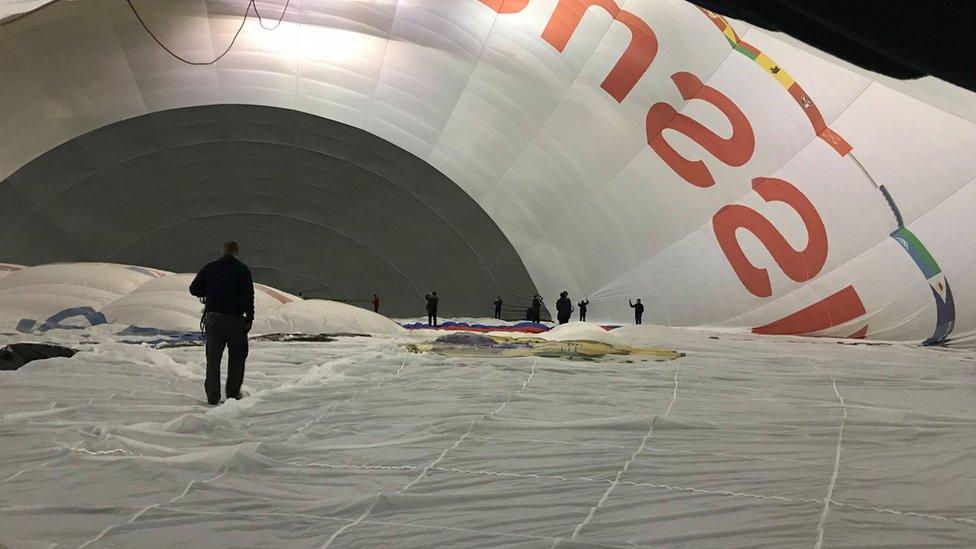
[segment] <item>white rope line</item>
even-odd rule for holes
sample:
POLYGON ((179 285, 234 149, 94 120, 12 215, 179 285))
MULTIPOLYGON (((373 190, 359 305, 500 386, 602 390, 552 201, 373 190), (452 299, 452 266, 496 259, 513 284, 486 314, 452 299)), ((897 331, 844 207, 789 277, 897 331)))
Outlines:
POLYGON ((108 455, 112 455, 120 453, 128 455, 133 455, 130 451, 123 449, 117 449, 101 451, 93 451, 78 447, 70 447, 69 450, 90 455, 95 456, 108 455))
MULTIPOLYGON (((621 477, 628 469, 637 456, 643 449, 647 440, 652 435, 656 417, 652 419, 651 426, 642 439, 640 446, 633 452, 630 458, 626 461, 621 469, 617 471, 615 478, 608 487, 597 504, 590 509, 584 520, 577 525, 572 532, 571 539, 577 539, 583 528, 591 522, 599 508, 603 506, 614 489, 619 483, 621 477)), ((559 542, 558 538, 553 544, 554 548, 559 542)))
MULTIPOLYGON (((619 484, 637 487, 646 487, 693 493, 758 499, 797 504, 821 504, 822 500, 814 498, 797 498, 728 491, 702 489, 691 487, 682 487, 663 484, 637 483, 624 481, 619 484)), ((846 507, 857 510, 934 520, 955 522, 976 527, 976 520, 962 517, 952 517, 908 511, 900 511, 887 508, 867 506, 832 500, 833 506, 846 507)), ((350 522, 355 519, 300 513, 271 513, 228 511, 204 511, 168 508, 168 510, 192 514, 223 515, 290 516, 350 522)), ((481 474, 489 476, 495 476, 552 480, 574 480, 606 483, 611 481, 585 478, 569 478, 557 476, 484 471, 474 471, 452 468, 441 468, 441 472, 452 472, 462 474, 481 474)), ((551 540, 553 537, 508 533, 486 530, 463 529, 440 526, 370 520, 365 520, 365 524, 383 524, 440 530, 452 530, 475 533, 489 533, 493 535, 551 540)), ((385 468, 380 465, 374 468, 385 468)), ((345 466, 329 466, 340 468, 345 466)), ((161 504, 160 509, 165 509, 161 504)))
POLYGON ((758 494, 751 493, 720 490, 715 490, 690 487, 675 486, 666 484, 650 483, 641 483, 622 481, 620 484, 636 487, 643 487, 709 495, 715 495, 756 499, 777 501, 788 503, 821 504, 821 500, 814 498, 795 498, 783 496, 758 494))
POLYGON ((407 354, 404 352, 402 363, 394 374, 388 375, 381 378, 379 382, 371 388, 364 390, 357 389, 350 397, 342 401, 337 402, 324 413, 302 425, 296 432, 287 439, 286 444, 291 442, 310 427, 331 415, 342 406, 349 403, 362 393, 369 392, 378 388, 389 379, 400 375, 405 365, 407 354))
POLYGON ((962 517, 952 517, 907 511, 900 511, 886 508, 882 508, 841 502, 836 500, 831 500, 834 506, 848 507, 854 509, 866 511, 871 511, 888 514, 892 514, 902 516, 907 516, 944 521, 950 521, 972 526, 976 526, 976 520, 962 517))
MULTIPOLYGON (((546 536, 527 534, 522 534, 489 530, 465 528, 417 523, 408 523, 396 521, 376 520, 362 520, 360 524, 402 527, 429 530, 456 532, 492 536, 536 540, 553 540, 553 536, 546 536)), ((318 515, 306 513, 288 512, 216 511, 191 510, 174 507, 159 507, 163 510, 194 515, 215 516, 222 516, 233 515, 237 516, 305 518, 352 523, 355 519, 325 515, 318 515)), ((624 547, 603 543, 593 545, 600 547, 624 547)))
MULTIPOLYGON (((777 463, 793 463, 805 465, 821 465, 821 462, 810 460, 803 460, 784 458, 772 458, 754 455, 708 452, 689 450, 684 450, 647 446, 644 452, 659 452, 671 454, 693 455, 736 458, 777 463)), ((536 443, 545 444, 590 447, 604 449, 609 448, 628 449, 632 447, 630 446, 609 443, 603 444, 573 441, 544 439, 527 439, 507 437, 501 437, 484 433, 472 433, 473 437, 494 441, 502 441, 524 443, 536 443)))
POLYGON ((334 464, 322 463, 319 462, 307 464, 303 464, 291 462, 285 462, 291 465, 301 467, 323 468, 334 469, 379 470, 407 470, 411 471, 419 469, 417 467, 408 465, 370 465, 366 464, 358 465, 334 464))
POLYGON ((23 469, 17 472, 12 475, 0 480, 0 484, 1 483, 7 482, 15 479, 23 474, 37 470, 47 466, 60 460, 63 456, 44 462, 36 466, 23 469))
MULTIPOLYGON (((721 490, 714 490, 691 487, 687 487, 656 483, 640 483, 620 480, 617 484, 641 488, 650 488, 709 495, 715 495, 777 501, 788 503, 821 504, 822 500, 814 498, 796 498, 774 495, 769 495, 721 490)), ((475 470, 459 468, 430 467, 430 471, 453 473, 472 476, 483 476, 567 482, 583 482, 603 484, 613 484, 613 479, 598 479, 590 477, 570 477, 540 473, 523 473, 503 471, 483 470, 475 470)), ((307 467, 320 467, 334 469, 374 470, 418 470, 419 467, 404 465, 393 465, 389 466, 375 465, 352 465, 317 463, 307 465, 295 463, 290 463, 291 465, 307 467)))
POLYGON ((669 415, 673 406, 677 399, 678 383, 678 375, 679 371, 680 363, 676 363, 675 367, 674 380, 674 386, 672 398, 663 417, 667 418, 669 415))
MULTIPOLYGON (((622 475, 626 473, 645 447, 648 439, 652 436, 657 417, 656 416, 652 419, 650 427, 643 437, 640 444, 630 457, 617 472, 615 478, 608 487, 597 504, 590 509, 586 517, 574 529, 570 539, 574 540, 579 538, 581 532, 592 520, 597 512, 605 503, 613 491, 620 482, 622 475)), ((678 368, 676 363, 673 394, 664 415, 668 416, 677 398, 678 382, 678 368)), ((559 544, 560 540, 558 538, 552 545, 553 549, 559 544)))
POLYGON ((289 437, 285 442, 285 444, 291 443, 294 439, 300 435, 313 425, 316 424, 326 417, 334 413, 340 406, 349 402, 355 398, 359 394, 359 390, 356 390, 348 399, 334 403, 328 410, 317 417, 306 422, 289 437))
MULTIPOLYGON (((476 423, 487 418, 492 417, 501 411, 508 402, 517 395, 524 391, 529 381, 534 375, 535 369, 538 359, 535 359, 531 366, 530 373, 519 389, 509 396, 504 404, 489 414, 485 414, 471 422, 466 432, 450 447, 446 449, 432 462, 423 469, 418 476, 396 491, 396 494, 400 494, 410 488, 422 479, 446 457, 446 455, 458 447, 471 433, 476 423)), ((323 547, 325 549, 341 532, 355 525, 351 524, 335 533, 323 547)), ((363 514, 360 518, 357 524, 366 519, 372 509, 372 504, 363 514)), ((377 494, 377 500, 383 493, 377 494)))
POLYGON ((396 492, 398 494, 403 492, 409 489, 423 478, 444 459, 446 455, 458 447, 471 433, 476 423, 487 418, 491 418, 500 413, 509 402, 516 396, 523 392, 534 375, 537 361, 537 358, 532 364, 530 373, 519 389, 509 395, 507 399, 497 408, 489 414, 486 414, 471 422, 467 430, 452 446, 445 450, 415 478, 396 492))
POLYGON ((322 545, 322 549, 328 549, 334 541, 338 537, 347 530, 363 522, 372 510, 382 495, 382 492, 376 494, 370 504, 362 514, 356 519, 346 524, 332 534, 326 542, 322 545))
POLYGON ((469 425, 468 430, 450 447, 441 452, 441 454, 432 462, 423 469, 418 476, 396 491, 397 495, 409 489, 427 475, 431 469, 435 468, 446 456, 449 452, 457 448, 470 434, 475 424, 479 420, 472 420, 469 425))
MULTIPOLYGON (((620 480, 619 484, 639 488, 648 488, 696 494, 756 499, 791 504, 822 504, 824 500, 813 498, 799 498, 723 490, 715 490, 658 483, 643 483, 620 480)), ((486 476, 564 482, 584 482, 606 484, 612 483, 611 479, 597 479, 589 477, 572 477, 545 474, 435 467, 431 469, 440 472, 451 473, 474 476, 486 476)), ((831 500, 832 505, 865 511, 943 521, 955 522, 969 526, 976 526, 976 520, 963 517, 953 517, 910 511, 900 511, 888 508, 868 506, 831 500)), ((300 467, 316 467, 340 470, 344 469, 361 470, 418 470, 420 467, 405 465, 364 465, 317 463, 306 464, 285 462, 289 465, 300 467)), ((301 516, 351 522, 353 519, 295 513, 253 513, 257 515, 282 516, 301 516)), ((242 514, 235 511, 205 512, 213 515, 242 514)), ((3 510, 25 509, 25 506, 0 506, 3 510)), ((525 535, 529 537, 548 540, 559 538, 525 535)), ((192 513, 205 513, 201 511, 188 511, 172 508, 170 510, 192 513)), ((380 521, 363 521, 368 524, 385 524, 380 521)), ((405 523, 389 523, 394 525, 411 526, 405 523)), ((469 530, 477 533, 488 532, 479 530, 469 530)), ((164 509, 164 504, 159 504, 157 508, 164 509)), ((520 534, 509 534, 513 536, 524 537, 520 534)), ((498 535, 506 535, 500 532, 492 532, 498 535)), ((421 528, 427 528, 427 526, 415 525, 421 528)), ((31 509, 44 507, 32 506, 31 509)), ((428 526, 435 529, 441 527, 428 526)))
POLYGON ((486 476, 503 477, 525 479, 551 480, 567 482, 571 482, 575 481, 606 484, 612 482, 608 479, 596 479, 589 477, 567 477, 560 475, 553 475, 530 473, 521 473, 497 471, 485 470, 473 470, 457 468, 444 468, 439 467, 431 469, 441 472, 445 472, 462 474, 474 476, 486 476))
POLYGON ((831 477, 826 496, 823 501, 823 506, 818 523, 818 537, 815 545, 815 549, 820 549, 823 543, 824 527, 829 510, 833 492, 836 485, 839 470, 842 445, 843 438, 843 434, 848 416, 848 412, 843 399, 837 388, 835 376, 831 372, 831 377, 833 389, 843 409, 843 417, 838 432, 833 471, 831 477))
POLYGON ((110 532, 117 527, 134 523, 137 519, 145 513, 154 508, 174 503, 186 496, 194 485, 198 483, 208 483, 219 479, 227 473, 226 470, 211 478, 199 481, 195 479, 188 482, 183 491, 175 497, 165 502, 151 504, 141 509, 126 521, 110 525, 104 529, 94 537, 79 545, 79 549, 82 549, 87 546, 97 542, 110 532))
POLYGON ((499 407, 488 415, 488 417, 493 417, 502 411, 511 401, 514 397, 522 393, 526 388, 528 384, 534 376, 536 363, 538 361, 534 361, 531 368, 529 375, 518 390, 511 394, 509 396, 499 407))

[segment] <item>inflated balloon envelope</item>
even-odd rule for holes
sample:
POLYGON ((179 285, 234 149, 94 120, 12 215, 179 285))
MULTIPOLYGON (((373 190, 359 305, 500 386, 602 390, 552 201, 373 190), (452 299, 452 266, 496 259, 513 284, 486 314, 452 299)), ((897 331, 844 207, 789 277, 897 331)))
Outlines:
POLYGON ((684 353, 674 350, 634 347, 590 340, 575 340, 553 341, 540 338, 522 338, 479 334, 466 332, 445 335, 429 342, 405 344, 403 345, 409 352, 418 353, 432 352, 446 356, 463 357, 521 357, 532 356, 553 358, 593 360, 611 356, 626 356, 658 361, 669 361, 684 357, 684 353))

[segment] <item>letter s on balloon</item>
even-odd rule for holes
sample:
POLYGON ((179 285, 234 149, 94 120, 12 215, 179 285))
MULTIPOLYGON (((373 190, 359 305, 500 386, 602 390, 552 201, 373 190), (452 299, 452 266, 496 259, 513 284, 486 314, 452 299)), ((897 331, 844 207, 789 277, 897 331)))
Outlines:
POLYGON ((749 261, 736 238, 735 233, 737 229, 742 228, 750 231, 762 242, 778 265, 789 278, 797 282, 804 282, 813 278, 822 270, 828 256, 828 239, 826 229, 821 217, 812 203, 800 190, 785 180, 774 178, 757 178, 752 181, 752 188, 767 202, 778 201, 786 203, 795 210, 800 217, 808 233, 808 243, 804 249, 796 251, 770 221, 752 208, 735 204, 724 206, 713 217, 713 229, 721 249, 741 282, 749 292, 759 297, 769 297, 773 294, 767 269, 756 267, 749 261))
POLYGON ((689 160, 683 157, 670 145, 662 134, 663 130, 670 129, 682 133, 727 165, 736 167, 744 165, 751 159, 755 149, 755 134, 746 116, 732 100, 716 89, 703 83, 697 76, 687 72, 677 72, 671 76, 683 99, 687 100, 698 99, 708 102, 720 110, 731 123, 732 133, 729 138, 723 138, 692 118, 679 112, 668 103, 658 102, 651 106, 646 116, 646 129, 647 143, 667 165, 686 181, 698 187, 710 187, 716 182, 702 160, 689 160))

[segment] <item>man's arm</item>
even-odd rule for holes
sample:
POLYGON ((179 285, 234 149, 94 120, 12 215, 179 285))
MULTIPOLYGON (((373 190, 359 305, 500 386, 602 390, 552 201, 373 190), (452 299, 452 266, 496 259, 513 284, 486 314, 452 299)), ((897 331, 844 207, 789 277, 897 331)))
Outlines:
POLYGON ((252 277, 250 271, 246 268, 245 268, 241 277, 241 291, 242 307, 247 322, 253 322, 254 318, 254 289, 252 277))
POLYGON ((201 298, 206 298, 206 278, 205 276, 206 266, 202 269, 201 269, 189 286, 189 290, 192 295, 201 298))

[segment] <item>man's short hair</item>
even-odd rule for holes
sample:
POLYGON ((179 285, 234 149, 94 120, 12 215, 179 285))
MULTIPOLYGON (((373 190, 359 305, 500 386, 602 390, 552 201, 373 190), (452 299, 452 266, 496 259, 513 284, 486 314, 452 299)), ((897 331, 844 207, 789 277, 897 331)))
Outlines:
POLYGON ((230 255, 234 256, 238 255, 239 251, 239 244, 235 241, 226 241, 222 243, 221 250, 223 255, 230 255))

